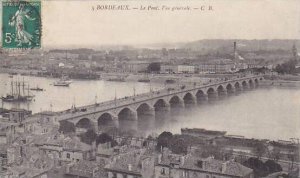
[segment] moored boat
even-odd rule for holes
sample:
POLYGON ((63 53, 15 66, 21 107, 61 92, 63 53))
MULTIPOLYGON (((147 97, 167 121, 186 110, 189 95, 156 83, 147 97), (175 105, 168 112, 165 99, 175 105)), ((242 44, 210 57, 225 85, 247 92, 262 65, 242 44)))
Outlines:
POLYGON ((72 83, 68 78, 67 76, 63 76, 59 81, 53 83, 54 86, 62 86, 67 87, 72 83))
POLYGON ((44 91, 44 89, 43 88, 39 88, 38 86, 34 88, 30 88, 30 90, 37 91, 44 91))
POLYGON ((58 82, 54 82, 53 85, 56 86, 63 86, 67 87, 71 84, 65 81, 56 81, 58 82))
POLYGON ((139 79, 138 82, 140 82, 149 83, 150 81, 150 79, 139 79))

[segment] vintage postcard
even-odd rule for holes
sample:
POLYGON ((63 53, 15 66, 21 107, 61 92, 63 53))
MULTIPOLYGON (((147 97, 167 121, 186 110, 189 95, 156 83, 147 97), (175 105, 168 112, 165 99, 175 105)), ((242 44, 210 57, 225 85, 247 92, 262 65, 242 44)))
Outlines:
POLYGON ((300 0, 0 0, 0 174, 0 178, 300 178, 300 0))

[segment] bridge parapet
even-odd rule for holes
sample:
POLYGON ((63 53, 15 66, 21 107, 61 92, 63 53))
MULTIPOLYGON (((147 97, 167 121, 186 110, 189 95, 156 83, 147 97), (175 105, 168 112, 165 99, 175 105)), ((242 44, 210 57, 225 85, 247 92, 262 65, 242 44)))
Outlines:
POLYGON ((80 117, 84 115, 88 115, 103 112, 109 111, 118 108, 127 107, 134 104, 139 103, 146 102, 150 100, 162 98, 167 96, 171 96, 191 92, 195 97, 198 90, 203 90, 204 94, 207 94, 207 90, 210 88, 214 88, 215 92, 218 86, 222 85, 226 90, 226 85, 230 83, 233 87, 235 82, 247 81, 251 79, 258 79, 263 77, 261 76, 251 76, 249 77, 237 78, 229 80, 213 83, 182 85, 175 88, 166 88, 156 91, 140 94, 134 96, 130 96, 112 100, 100 103, 96 103, 92 105, 89 105, 76 108, 76 110, 69 110, 58 112, 58 120, 65 120, 80 117))

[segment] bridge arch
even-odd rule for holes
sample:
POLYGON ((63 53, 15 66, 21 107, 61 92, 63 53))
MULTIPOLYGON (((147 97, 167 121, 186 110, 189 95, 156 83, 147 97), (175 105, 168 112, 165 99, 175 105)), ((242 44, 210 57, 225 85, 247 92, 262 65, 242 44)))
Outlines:
POLYGON ((206 100, 206 96, 203 90, 198 90, 196 94, 196 97, 198 101, 206 100))
POLYGON ((92 125, 92 121, 90 119, 86 118, 83 118, 79 120, 75 125, 77 128, 92 129, 93 129, 92 125))
POLYGON ((248 85, 246 81, 242 81, 242 86, 244 89, 248 88, 248 85))
POLYGON ((169 104, 166 100, 162 99, 158 99, 153 106, 155 110, 155 111, 164 110, 165 108, 169 108, 169 104))
POLYGON ((248 82, 250 88, 254 88, 254 83, 252 79, 251 78, 248 82))
POLYGON ((170 106, 171 108, 178 107, 179 107, 183 106, 183 102, 181 98, 179 96, 175 95, 174 96, 173 95, 169 101, 170 106))
POLYGON ((239 82, 235 82, 234 86, 236 90, 241 90, 241 84, 239 82))
POLYGON ((118 119, 121 120, 137 120, 137 113, 133 110, 130 108, 126 107, 122 109, 118 114, 118 119))
POLYGON ((98 119, 97 121, 98 125, 98 127, 105 126, 113 126, 114 124, 113 120, 113 116, 109 113, 103 113, 98 119))
POLYGON ((138 118, 140 118, 140 116, 145 115, 153 115, 153 108, 147 103, 143 103, 139 105, 136 110, 138 118))
POLYGON ((224 95, 226 92, 225 87, 224 89, 223 85, 219 85, 217 88, 217 92, 219 96, 224 95))
POLYGON ((195 104, 196 100, 195 102, 195 96, 189 92, 185 94, 183 98, 184 103, 187 104, 195 104))
POLYGON ((211 87, 207 89, 207 92, 208 98, 215 97, 216 93, 215 89, 211 87))
POLYGON ((234 88, 231 83, 230 83, 226 85, 226 89, 228 93, 234 93, 234 88))
POLYGON ((259 82, 257 78, 255 78, 254 81, 255 85, 258 86, 259 82))

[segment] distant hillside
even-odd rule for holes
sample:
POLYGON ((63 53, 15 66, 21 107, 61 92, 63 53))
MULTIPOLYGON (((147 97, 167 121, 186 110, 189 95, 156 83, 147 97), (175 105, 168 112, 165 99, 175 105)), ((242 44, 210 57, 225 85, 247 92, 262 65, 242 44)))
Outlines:
POLYGON ((236 41, 237 43, 237 47, 238 51, 275 51, 279 50, 288 51, 292 50, 292 47, 295 42, 297 48, 299 49, 300 47, 300 40, 221 40, 215 39, 217 40, 201 40, 193 42, 187 43, 181 45, 181 48, 187 48, 195 51, 208 52, 214 51, 225 52, 232 52, 233 50, 233 42, 236 41))
POLYGON ((65 50, 61 49, 57 49, 49 50, 50 53, 64 53, 69 52, 67 53, 82 54, 86 54, 93 53, 94 51, 93 49, 81 48, 77 49, 67 49, 65 50))

